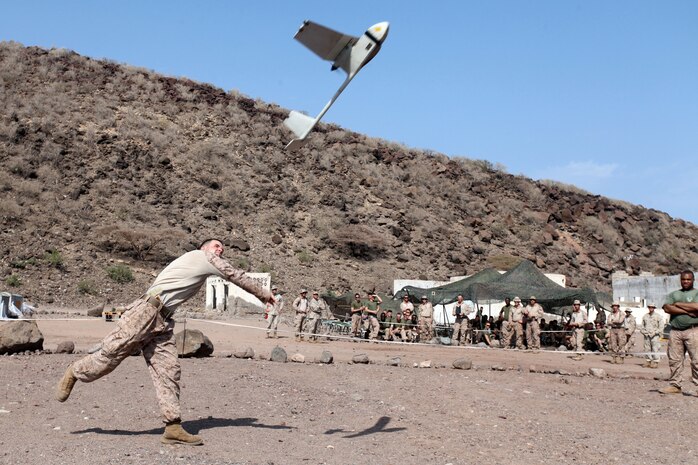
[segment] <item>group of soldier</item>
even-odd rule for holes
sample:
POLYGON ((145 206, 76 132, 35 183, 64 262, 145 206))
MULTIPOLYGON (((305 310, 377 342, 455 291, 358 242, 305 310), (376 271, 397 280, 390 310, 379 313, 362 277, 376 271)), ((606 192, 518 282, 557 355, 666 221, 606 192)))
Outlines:
MULTIPOLYGON (((302 289, 292 305, 295 312, 293 323, 296 340, 299 341, 303 340, 303 335, 308 334, 308 340, 312 342, 317 341, 318 334, 322 320, 328 316, 329 308, 325 300, 320 297, 318 291, 313 291, 311 298, 307 298, 308 290, 302 289)), ((275 338, 279 336, 277 334, 279 321, 283 309, 284 301, 282 294, 279 293, 277 286, 272 286, 272 293, 275 298, 274 303, 268 303, 265 312, 265 317, 267 320, 267 338, 275 338)))
MULTIPOLYGON (((454 322, 451 328, 451 345, 476 344, 536 351, 540 350, 541 340, 548 345, 564 345, 577 353, 572 358, 577 361, 583 358, 582 352, 591 351, 610 352, 612 363, 624 363, 626 355, 633 347, 637 324, 630 308, 621 313, 618 301, 613 303, 608 318, 601 308, 594 323, 589 321, 587 311, 578 299, 574 301, 572 311, 567 317, 567 321, 561 324, 554 320, 548 323, 543 319, 544 311, 535 296, 530 296, 525 307, 519 297, 507 298, 497 319, 483 315, 482 306, 477 312, 458 295, 452 311, 454 322), (468 318, 475 312, 474 318, 468 318)), ((427 296, 422 296, 416 310, 408 295, 404 295, 399 308, 394 315, 392 310, 381 311, 382 298, 374 293, 369 293, 363 298, 357 292, 350 306, 351 329, 350 334, 353 338, 405 342, 430 342, 434 336, 434 308, 427 296)), ((293 324, 296 340, 303 340, 305 334, 310 342, 317 340, 322 321, 331 317, 329 306, 316 290, 309 299, 307 289, 302 289, 292 304, 294 315, 293 324)), ((658 368, 660 341, 663 325, 662 317, 655 312, 656 306, 651 302, 639 330, 644 339, 644 352, 648 354, 644 367, 658 368)), ((267 337, 276 337, 279 320, 284 303, 283 297, 276 286, 271 288, 276 301, 267 305, 267 337)))

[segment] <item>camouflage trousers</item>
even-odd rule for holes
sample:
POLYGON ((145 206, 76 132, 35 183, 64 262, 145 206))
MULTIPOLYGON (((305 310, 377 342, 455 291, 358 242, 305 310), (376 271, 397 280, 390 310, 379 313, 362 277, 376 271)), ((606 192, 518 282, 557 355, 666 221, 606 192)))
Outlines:
POLYGON ((523 341, 524 339, 524 333, 523 326, 521 322, 513 322, 513 330, 516 341, 516 348, 522 350, 525 348, 523 341))
POLYGON ((609 348, 612 353, 613 357, 620 355, 621 357, 625 357, 625 352, 626 336, 624 328, 611 328, 610 333, 609 348))
POLYGON ((165 422, 173 422, 181 419, 180 399, 180 388, 179 384, 181 373, 174 336, 174 320, 164 320, 157 308, 142 299, 138 299, 129 306, 117 323, 116 327, 102 342, 100 350, 81 359, 73 364, 73 370, 77 379, 84 382, 92 382, 110 373, 126 358, 138 350, 142 350, 156 393, 159 406, 165 422))
POLYGON ((584 351, 584 338, 585 330, 582 328, 577 328, 573 332, 572 339, 573 351, 580 352, 584 351))
POLYGON ((451 341, 452 345, 458 345, 461 343, 465 343, 465 340, 468 327, 468 323, 467 319, 461 318, 456 318, 454 323, 452 327, 452 332, 451 341))
POLYGON ((529 349, 540 349, 540 328, 538 320, 532 320, 527 321, 526 333, 526 337, 527 343, 529 349))
POLYGON ((377 318, 373 315, 370 315, 368 319, 368 324, 370 329, 369 338, 369 339, 374 340, 378 339, 378 334, 380 329, 380 325, 377 318))
POLYGON ((295 316, 294 321, 295 334, 296 338, 302 338, 302 334, 305 322, 307 318, 307 313, 297 312, 295 316))
POLYGON ((685 357, 687 351, 690 358, 692 380, 694 384, 698 385, 698 326, 683 330, 671 329, 670 331, 667 352, 670 370, 670 376, 669 383, 680 388, 682 383, 685 357))
POLYGON ((267 321, 267 336, 271 336, 276 337, 277 333, 278 324, 279 324, 280 315, 277 314, 275 315, 268 314, 267 321))
POLYGON ((512 336, 513 334, 512 329, 512 325, 507 320, 503 320, 501 325, 500 340, 500 344, 499 342, 500 347, 505 348, 509 348, 511 345, 512 336))
MULTIPOLYGON (((644 335, 644 352, 649 353, 659 353, 661 345, 660 342, 660 336, 657 334, 652 336, 644 335)), ((660 359, 659 355, 647 355, 647 361, 659 361, 660 359)))
POLYGON ((361 320, 361 312, 356 312, 352 314, 351 319, 351 334, 354 336, 359 336, 360 334, 361 320))
POLYGON ((319 314, 311 311, 306 319, 305 328, 305 332, 310 334, 309 339, 316 340, 320 324, 321 319, 319 314))
POLYGON ((634 347, 635 343, 634 337, 635 333, 627 333, 626 331, 626 343, 624 347, 624 350, 626 353, 631 352, 634 347))
POLYGON ((420 342, 427 342, 431 341, 432 337, 434 336, 433 325, 433 317, 422 317, 419 321, 419 326, 420 342))

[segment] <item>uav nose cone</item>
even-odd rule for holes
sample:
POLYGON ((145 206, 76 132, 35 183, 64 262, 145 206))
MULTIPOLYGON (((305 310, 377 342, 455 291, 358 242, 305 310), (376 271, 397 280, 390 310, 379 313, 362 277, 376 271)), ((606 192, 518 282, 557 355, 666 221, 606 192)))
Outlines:
POLYGON ((381 43, 387 38, 389 29, 389 22, 381 22, 374 25, 369 28, 369 31, 374 38, 380 43, 381 43))

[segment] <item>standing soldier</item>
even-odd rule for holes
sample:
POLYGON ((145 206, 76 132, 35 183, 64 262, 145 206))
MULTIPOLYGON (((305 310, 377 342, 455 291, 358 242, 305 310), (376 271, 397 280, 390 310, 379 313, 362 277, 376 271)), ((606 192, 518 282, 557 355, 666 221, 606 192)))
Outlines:
POLYGON ((314 291, 309 302, 309 310, 306 324, 307 330, 310 334, 309 341, 317 341, 317 334, 322 318, 323 312, 327 311, 328 307, 325 301, 319 297, 318 291, 314 291))
POLYGON ((468 323, 468 315, 471 311, 470 307, 466 305, 463 299, 463 296, 459 294, 451 315, 455 317, 453 328, 451 341, 453 346, 454 345, 458 346, 462 340, 464 344, 468 323))
POLYGON ((523 342, 524 335, 523 326, 523 315, 524 317, 523 308, 521 305, 521 300, 517 295, 514 299, 514 305, 511 310, 509 321, 516 339, 516 349, 522 350, 525 348, 523 342))
POLYGON ((529 349, 536 350, 540 350, 540 330, 539 321, 542 317, 544 313, 542 307, 538 304, 535 296, 531 296, 529 300, 529 305, 524 309, 524 313, 527 317, 527 327, 526 331, 527 337, 527 344, 529 349))
MULTIPOLYGON (((643 317, 640 332, 643 336, 644 340, 644 352, 649 353, 658 353, 660 350, 660 336, 663 329, 663 321, 661 316, 655 312, 656 305, 652 303, 648 303, 648 313, 643 317)), ((642 366, 649 368, 658 368, 659 359, 659 355, 647 355, 647 362, 642 366)))
POLYGON ((295 336, 297 341, 301 341, 303 338, 302 334, 305 321, 306 321, 307 315, 309 308, 309 302, 307 298, 307 289, 302 289, 298 297, 294 300, 293 305, 295 312, 294 324, 295 332, 295 336))
POLYGON ((99 350, 71 364, 57 386, 56 399, 61 402, 67 401, 77 380, 84 382, 92 382, 110 373, 125 359, 137 351, 141 351, 145 359, 154 385, 159 406, 166 426, 161 442, 167 444, 201 445, 204 441, 197 435, 193 435, 184 430, 181 425, 180 384, 181 370, 175 342, 173 314, 179 306, 197 294, 209 275, 215 275, 228 280, 254 295, 262 301, 274 303, 274 295, 260 287, 241 270, 235 268, 222 257, 224 249, 222 242, 216 239, 207 239, 200 246, 198 250, 187 252, 172 262, 157 276, 149 289, 129 306, 113 330, 102 342, 99 350))
POLYGON ((632 315, 632 309, 626 307, 625 312, 625 317, 624 326, 626 338, 626 343, 624 347, 624 351, 627 355, 633 349, 635 341, 634 340, 634 336, 637 326, 636 319, 632 315))
POLYGON ((512 337, 511 329, 510 316, 513 306, 509 297, 505 297, 505 304, 502 308, 500 312, 501 321, 500 338, 500 348, 507 348, 511 346, 511 335, 512 337))
POLYGON ((367 314, 368 318, 368 323, 370 330, 369 339, 373 340, 377 339, 380 328, 378 320, 378 314, 382 300, 378 295, 369 292, 368 297, 368 301, 364 302, 364 309, 367 314))
POLYGON ((360 336, 360 329, 362 317, 362 313, 364 309, 364 305, 361 299, 360 294, 356 293, 353 300, 351 304, 351 332, 352 336, 356 338, 360 336))
POLYGON ((268 313, 268 320, 266 337, 269 338, 271 337, 276 338, 277 336, 277 330, 281 312, 283 308, 284 301, 282 295, 278 291, 277 285, 271 288, 272 293, 274 296, 275 302, 271 306, 270 310, 268 313))
POLYGON ((427 296, 423 294, 418 310, 419 326, 420 342, 427 342, 431 341, 433 334, 433 306, 428 300, 427 296))
POLYGON ((624 314, 620 310, 620 305, 617 301, 612 304, 612 312, 608 317, 608 323, 610 327, 610 334, 609 349, 612 355, 612 364, 623 363, 625 355, 624 348, 626 342, 625 337, 625 330, 623 326, 625 318, 624 314))
POLYGON ((573 312, 572 312, 569 324, 574 329, 572 344, 574 349, 577 353, 572 359, 577 361, 582 360, 583 356, 580 352, 584 352, 584 344, 583 344, 585 333, 585 325, 587 324, 588 318, 586 310, 581 308, 581 303, 578 299, 573 302, 573 312))
POLYGON ((668 294, 663 310, 670 315, 670 331, 667 352, 670 370, 670 385, 658 391, 665 394, 681 393, 684 363, 686 352, 688 352, 691 362, 692 382, 698 385, 698 291, 694 287, 694 272, 686 270, 680 273, 681 289, 668 294))

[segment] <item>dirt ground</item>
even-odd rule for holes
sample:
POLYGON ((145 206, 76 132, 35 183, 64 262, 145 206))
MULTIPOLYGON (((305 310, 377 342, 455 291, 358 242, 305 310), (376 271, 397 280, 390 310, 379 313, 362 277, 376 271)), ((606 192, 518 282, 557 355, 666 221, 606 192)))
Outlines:
MULTIPOLYGON (((387 345, 344 341, 296 342, 291 338, 265 339, 261 320, 227 320, 218 324, 188 319, 187 328, 201 329, 216 345, 213 358, 182 360, 182 403, 185 428, 204 437, 205 446, 166 446, 159 443, 162 426, 151 382, 142 357, 130 357, 111 374, 91 384, 78 383, 69 400, 62 405, 53 399, 54 389, 66 366, 81 355, 20 355, 0 357, 0 464, 395 464, 617 464, 698 463, 695 438, 688 432, 698 430, 697 398, 691 395, 661 395, 655 391, 664 386, 668 370, 664 357, 658 371, 642 368, 642 358, 631 358, 622 365, 611 365, 604 356, 588 356, 579 363, 558 352, 526 352, 416 345, 387 345), (299 351, 306 356, 306 363, 275 363, 265 360, 277 343, 291 355, 299 351), (223 355, 250 346, 257 354, 254 360, 228 358, 223 355), (473 360, 473 370, 453 370, 451 363, 462 356, 473 360), (330 366, 312 362, 324 350, 331 350, 336 361, 330 366), (366 353, 372 361, 369 365, 350 364, 352 355, 366 353), (587 374, 591 367, 603 368, 608 375, 601 380, 587 374), (432 368, 412 368, 413 364, 431 359, 432 368), (401 366, 389 366, 388 360, 399 356, 401 366)), ((87 351, 115 326, 102 321, 46 320, 38 321, 48 350, 65 340, 74 341, 78 350, 87 351)))

